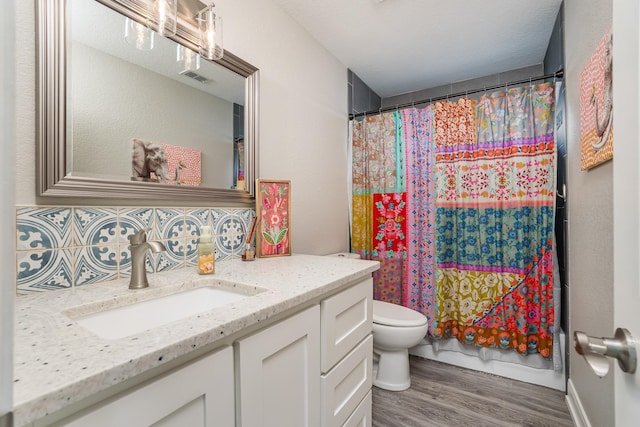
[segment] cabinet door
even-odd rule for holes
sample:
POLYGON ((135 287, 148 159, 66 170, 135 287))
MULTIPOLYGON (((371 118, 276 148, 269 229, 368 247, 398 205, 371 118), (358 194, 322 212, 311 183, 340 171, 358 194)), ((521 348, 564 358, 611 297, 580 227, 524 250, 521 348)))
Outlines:
POLYGON ((316 427, 320 425, 320 380, 319 307, 315 306, 242 340, 236 342, 236 358, 238 370, 238 427, 316 427))
POLYGON ((98 404, 57 425, 77 427, 151 426, 158 427, 233 427, 235 423, 233 350, 230 346, 189 364, 184 367, 114 397, 102 404, 98 404))
POLYGON ((321 302, 321 333, 322 351, 321 366, 323 374, 327 372, 365 337, 372 332, 372 292, 373 286, 372 279, 369 278, 352 287, 321 302))

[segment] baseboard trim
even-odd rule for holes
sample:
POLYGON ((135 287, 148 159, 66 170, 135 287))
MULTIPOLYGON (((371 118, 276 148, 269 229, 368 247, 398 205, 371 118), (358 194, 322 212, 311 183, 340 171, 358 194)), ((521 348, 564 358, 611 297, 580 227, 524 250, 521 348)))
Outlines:
POLYGON ((578 394, 572 382, 570 377, 567 384, 567 389, 566 402, 570 413, 576 427, 592 427, 583 406, 581 402, 578 394))

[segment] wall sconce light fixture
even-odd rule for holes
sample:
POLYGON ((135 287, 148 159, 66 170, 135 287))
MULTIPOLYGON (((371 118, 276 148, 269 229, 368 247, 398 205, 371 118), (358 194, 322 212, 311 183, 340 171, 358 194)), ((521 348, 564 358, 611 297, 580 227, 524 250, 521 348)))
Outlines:
POLYGON ((200 38, 200 55, 211 60, 223 58, 224 51, 222 41, 222 19, 214 11, 215 4, 211 3, 210 5, 198 12, 196 19, 198 23, 200 38))
POLYGON ((200 67, 200 55, 192 50, 181 45, 177 45, 177 61, 180 65, 181 73, 185 71, 197 71, 200 67))
MULTIPOLYGON (((161 36, 172 36, 177 33, 178 19, 178 0, 149 0, 148 17, 146 21, 146 26, 127 18, 125 26, 125 40, 140 50, 152 50, 154 43, 154 32, 151 28, 156 29, 161 36)), ((215 3, 211 3, 203 9, 199 10, 195 16, 199 35, 199 55, 187 48, 181 51, 178 47, 178 60, 183 65, 183 69, 192 71, 198 69, 200 56, 210 60, 217 60, 223 58, 224 50, 222 40, 222 18, 214 12, 215 3)), ((201 3, 197 0, 189 0, 184 2, 188 8, 201 3)))
POLYGON ((154 32, 146 26, 126 17, 125 22, 125 40, 131 45, 140 50, 149 50, 153 49, 154 43, 154 32))
POLYGON ((177 12, 178 0, 151 0, 151 12, 150 21, 157 25, 157 32, 164 36, 171 36, 176 34, 177 30, 177 12))

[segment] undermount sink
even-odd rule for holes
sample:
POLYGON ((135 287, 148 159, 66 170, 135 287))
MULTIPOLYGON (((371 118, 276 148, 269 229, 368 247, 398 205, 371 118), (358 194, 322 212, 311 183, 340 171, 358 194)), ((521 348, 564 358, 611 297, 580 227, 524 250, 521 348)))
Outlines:
POLYGON ((202 287, 128 305, 76 317, 70 316, 83 327, 102 338, 107 339, 117 339, 129 336, 182 319, 209 311, 214 308, 238 301, 251 296, 246 294, 216 287, 202 287))

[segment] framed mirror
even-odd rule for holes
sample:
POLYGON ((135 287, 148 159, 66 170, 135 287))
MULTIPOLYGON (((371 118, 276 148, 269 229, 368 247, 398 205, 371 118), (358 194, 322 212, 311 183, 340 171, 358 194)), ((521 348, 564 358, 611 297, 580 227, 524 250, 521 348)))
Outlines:
POLYGON ((146 0, 38 0, 38 83, 37 194, 41 197, 83 198, 108 203, 115 199, 124 204, 138 204, 142 201, 183 204, 188 203, 217 206, 253 206, 257 173, 258 69, 227 51, 219 61, 200 59, 200 68, 190 67, 182 60, 186 51, 197 52, 199 39, 195 17, 198 10, 206 6, 198 0, 179 0, 178 33, 167 39, 154 32, 152 49, 141 50, 125 40, 125 26, 148 21, 146 0), (142 159, 161 159, 161 167, 148 166, 142 159))

